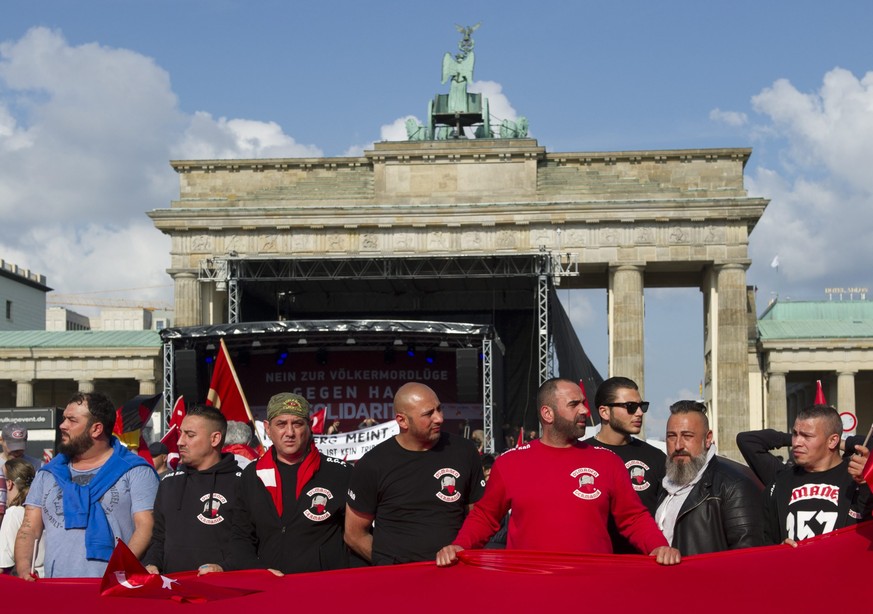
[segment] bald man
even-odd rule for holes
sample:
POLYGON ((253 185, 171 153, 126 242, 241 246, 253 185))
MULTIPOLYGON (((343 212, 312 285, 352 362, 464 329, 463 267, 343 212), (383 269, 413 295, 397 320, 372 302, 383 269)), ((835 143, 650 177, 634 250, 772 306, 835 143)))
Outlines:
POLYGON ((422 383, 407 383, 398 389, 394 398, 394 412, 401 433, 375 447, 360 459, 354 469, 348 494, 344 537, 347 544, 362 557, 377 565, 433 560, 438 550, 454 539, 473 503, 481 497, 485 483, 478 451, 472 441, 442 432, 443 415, 438 397, 432 389, 422 383))

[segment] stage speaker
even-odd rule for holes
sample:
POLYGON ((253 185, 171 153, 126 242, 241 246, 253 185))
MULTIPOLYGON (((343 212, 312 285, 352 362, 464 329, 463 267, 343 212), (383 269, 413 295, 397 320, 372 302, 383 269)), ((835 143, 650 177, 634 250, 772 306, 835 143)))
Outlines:
POLYGON ((457 402, 462 403, 476 403, 482 401, 482 386, 479 369, 479 348, 463 348, 455 351, 456 361, 457 402))
POLYGON ((204 388, 206 384, 206 373, 205 364, 198 360, 198 352, 193 349, 179 349, 174 352, 174 380, 175 394, 184 396, 186 405, 204 402, 207 390, 204 388))

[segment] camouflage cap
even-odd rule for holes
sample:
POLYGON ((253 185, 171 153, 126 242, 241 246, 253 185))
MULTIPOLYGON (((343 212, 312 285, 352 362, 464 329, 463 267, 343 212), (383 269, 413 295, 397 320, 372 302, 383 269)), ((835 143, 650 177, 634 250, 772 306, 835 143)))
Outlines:
POLYGON ((293 393, 279 393, 270 398, 267 407, 267 419, 271 420, 277 416, 284 414, 290 414, 308 420, 310 412, 310 403, 303 397, 293 393))

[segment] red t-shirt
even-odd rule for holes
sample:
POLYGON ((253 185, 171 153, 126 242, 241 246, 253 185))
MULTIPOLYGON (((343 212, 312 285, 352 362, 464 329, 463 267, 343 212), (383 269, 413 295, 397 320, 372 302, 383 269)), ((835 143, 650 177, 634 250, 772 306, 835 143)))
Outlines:
POLYGON ((465 521, 454 543, 464 548, 479 548, 497 531, 504 516, 511 509, 508 530, 507 548, 557 552, 612 553, 612 545, 608 530, 608 516, 613 515, 618 530, 642 553, 648 554, 657 547, 669 545, 654 520, 633 489, 623 462, 614 452, 579 442, 567 448, 550 447, 537 440, 510 451, 499 457, 494 464, 484 494, 465 521))

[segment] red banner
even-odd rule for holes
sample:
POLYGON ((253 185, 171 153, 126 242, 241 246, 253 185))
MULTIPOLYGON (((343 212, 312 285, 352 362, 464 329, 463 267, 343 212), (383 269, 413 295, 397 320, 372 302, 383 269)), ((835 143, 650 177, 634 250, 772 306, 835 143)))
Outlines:
MULTIPOLYGON (((520 609, 610 611, 632 608, 652 612, 671 612, 701 603, 707 614, 733 614, 738 611, 777 612, 795 609, 807 612, 831 611, 846 599, 864 602, 864 590, 873 569, 873 523, 869 522, 801 542, 798 548, 781 545, 689 557, 676 566, 659 567, 651 557, 630 555, 578 555, 513 551, 470 551, 462 553, 462 563, 450 568, 437 568, 432 562, 276 577, 264 570, 211 574, 196 580, 217 586, 262 592, 208 603, 209 614, 273 611, 277 604, 292 604, 295 611, 357 611, 406 609, 424 613, 453 611, 513 612, 520 609)), ((77 611, 98 611, 121 607, 126 614, 153 614, 157 603, 153 600, 133 597, 120 602, 100 596, 100 579, 49 579, 30 583, 8 576, 0 576, 4 605, 10 611, 18 609, 40 612, 64 611, 74 604, 77 611)), ((167 600, 159 605, 162 612, 189 612, 200 607, 167 600)), ((194 572, 171 575, 176 579, 193 578, 194 572)), ((561 537, 556 529, 556 544, 561 537)))

